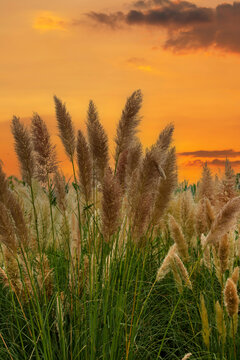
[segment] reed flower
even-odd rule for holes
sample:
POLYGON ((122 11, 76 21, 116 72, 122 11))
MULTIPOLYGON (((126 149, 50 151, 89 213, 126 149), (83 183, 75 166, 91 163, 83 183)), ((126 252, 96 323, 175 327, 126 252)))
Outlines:
POLYGON ((77 145, 77 160, 78 164, 79 176, 81 187, 85 198, 86 204, 87 202, 88 204, 91 199, 92 189, 92 182, 93 178, 92 171, 92 161, 89 148, 85 138, 83 134, 80 130, 78 130, 77 145))
POLYGON ((207 167, 207 162, 206 162, 203 167, 202 172, 202 177, 199 186, 198 191, 198 195, 199 199, 201 199, 205 198, 209 199, 212 204, 214 197, 214 184, 211 172, 208 166, 207 167))
POLYGON ((174 190, 177 185, 177 173, 176 156, 176 152, 174 147, 168 151, 165 162, 163 165, 163 170, 166 178, 161 177, 157 190, 152 218, 153 220, 153 224, 157 224, 163 215, 163 214, 169 203, 172 194, 174 190))
POLYGON ((239 267, 237 267, 239 266, 235 267, 233 272, 232 273, 231 277, 233 281, 236 285, 237 286, 239 278, 239 267))
POLYGON ((171 246, 166 256, 163 261, 162 265, 160 267, 157 272, 156 279, 157 282, 163 279, 171 269, 171 263, 173 259, 176 252, 176 244, 175 244, 171 246))
POLYGON ((56 171, 54 175, 53 181, 54 185, 55 194, 57 199, 57 202, 60 208, 63 213, 65 212, 67 207, 66 192, 66 184, 64 175, 58 171, 56 171))
POLYGON ((227 311, 229 316, 232 317, 236 314, 238 313, 239 301, 236 284, 234 282, 231 278, 228 278, 225 286, 224 293, 224 300, 227 311))
POLYGON ((190 358, 192 355, 192 353, 187 353, 182 359, 182 360, 186 360, 190 358))
POLYGON ((218 252, 220 262, 221 272, 223 273, 227 270, 228 266, 229 252, 229 246, 228 235, 226 234, 221 238, 220 242, 218 252))
POLYGON ((211 243, 216 242, 231 229, 234 224, 236 220, 236 217, 240 210, 240 196, 232 199, 228 201, 220 211, 216 217, 207 236, 206 241, 206 242, 210 244, 211 243))
POLYGON ((176 248, 178 253, 184 260, 188 260, 188 245, 186 240, 185 239, 181 229, 179 225, 176 221, 172 215, 169 215, 169 224, 171 235, 174 240, 176 244, 176 248))
POLYGON ((15 142, 14 145, 17 156, 19 161, 21 174, 23 181, 27 182, 30 186, 32 179, 34 175, 35 167, 35 161, 33 151, 33 146, 31 140, 30 134, 28 130, 20 121, 15 115, 12 120, 11 127, 15 142))
POLYGON ((178 269, 182 279, 183 279, 186 284, 186 286, 190 289, 192 289, 192 284, 190 280, 188 272, 182 261, 179 256, 175 253, 172 259, 172 261, 174 261, 177 266, 178 269))
POLYGON ((34 113, 32 120, 31 127, 32 140, 33 148, 35 153, 36 165, 36 175, 39 180, 44 183, 47 183, 49 175, 55 172, 57 168, 57 161, 56 148, 51 142, 49 133, 46 124, 37 113, 34 113))
POLYGON ((142 104, 142 95, 141 90, 138 90, 133 92, 133 93, 127 100, 124 108, 122 112, 122 115, 117 128, 117 132, 115 140, 116 144, 115 156, 116 166, 119 159, 120 154, 125 150, 127 150, 137 132, 137 127, 139 124, 141 119, 138 114, 142 104))
POLYGON ((223 310, 218 301, 215 303, 216 319, 216 323, 218 332, 221 337, 223 343, 225 343, 226 335, 226 326, 224 318, 224 314, 223 310))
POLYGON ((117 179, 113 174, 110 168, 106 173, 103 181, 102 190, 102 204, 101 208, 102 220, 102 230, 106 241, 110 240, 111 235, 113 235, 116 231, 118 227, 120 218, 121 200, 121 188, 119 183, 117 179))
POLYGON ((88 113, 87 124, 88 141, 92 157, 93 163, 94 174, 99 182, 102 183, 104 176, 105 170, 107 169, 109 160, 108 137, 101 123, 100 123, 96 108, 93 102, 90 101, 88 113))
POLYGON ((73 158, 75 153, 76 143, 75 136, 75 132, 71 117, 69 113, 66 108, 66 105, 62 103, 60 99, 55 96, 54 97, 56 115, 59 132, 59 136, 61 139, 66 153, 70 160, 71 161, 73 161, 73 158))
POLYGON ((210 329, 209 324, 207 311, 203 295, 201 293, 200 298, 200 313, 202 325, 202 332, 203 340, 207 348, 209 349, 210 345, 210 329))

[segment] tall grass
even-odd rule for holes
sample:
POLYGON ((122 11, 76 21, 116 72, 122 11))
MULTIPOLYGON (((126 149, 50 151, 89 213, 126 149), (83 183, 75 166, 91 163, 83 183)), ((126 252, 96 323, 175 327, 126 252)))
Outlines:
POLYGON ((17 117, 13 117, 12 128, 22 178, 7 177, 0 166, 0 307, 0 359, 48 360, 107 359, 237 359, 240 355, 240 338, 238 332, 238 299, 240 245, 239 228, 240 196, 236 186, 235 175, 227 159, 223 179, 213 178, 207 164, 203 168, 202 177, 197 185, 177 184, 176 150, 171 144, 174 127, 171 123, 161 131, 154 144, 144 152, 137 136, 142 100, 141 90, 137 90, 128 98, 117 127, 116 144, 113 168, 110 167, 108 140, 94 103, 90 101, 87 114, 87 138, 79 128, 77 139, 70 115, 61 100, 54 96, 59 134, 73 170, 73 182, 66 180, 60 169, 47 127, 38 114, 34 114, 30 132, 17 117))

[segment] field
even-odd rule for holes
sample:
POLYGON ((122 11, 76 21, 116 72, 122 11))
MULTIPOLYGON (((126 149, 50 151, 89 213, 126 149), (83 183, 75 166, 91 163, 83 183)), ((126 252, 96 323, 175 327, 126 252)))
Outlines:
POLYGON ((27 128, 19 118, 13 117, 11 127, 22 178, 6 177, 4 165, 0 165, 0 238, 1 242, 0 263, 0 359, 25 360, 73 360, 188 359, 240 359, 240 338, 238 329, 240 232, 240 195, 237 177, 227 159, 222 177, 213 176, 206 163, 202 170, 202 176, 197 184, 178 183, 176 151, 172 143, 174 125, 170 124, 161 131, 155 143, 144 151, 137 135, 143 94, 138 89, 127 100, 117 125, 115 153, 110 157, 108 139, 94 103, 90 100, 86 123, 86 133, 80 130, 76 132, 65 104, 58 97, 54 98, 59 134, 67 156, 72 165, 72 178, 66 179, 60 168, 60 163, 45 123, 37 113, 33 115, 31 127, 27 128))

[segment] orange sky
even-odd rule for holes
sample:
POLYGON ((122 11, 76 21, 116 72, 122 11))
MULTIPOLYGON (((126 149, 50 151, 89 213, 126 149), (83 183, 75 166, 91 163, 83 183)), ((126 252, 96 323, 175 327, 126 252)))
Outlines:
POLYGON ((200 175, 202 161, 213 161, 212 169, 218 173, 226 154, 233 163, 235 171, 240 172, 240 103, 240 44, 240 7, 232 9, 233 1, 227 1, 231 7, 221 10, 220 17, 215 16, 216 7, 223 1, 192 1, 187 9, 181 10, 181 1, 159 0, 130 1, 122 0, 104 0, 100 2, 96 0, 55 0, 49 1, 9 0, 1 3, 0 20, 1 24, 0 33, 1 50, 0 65, 0 157, 8 174, 18 174, 16 158, 13 151, 13 142, 10 130, 10 121, 13 114, 19 116, 27 122, 34 111, 38 112, 48 124, 54 140, 58 146, 59 157, 67 167, 61 144, 56 135, 56 125, 53 100, 54 93, 66 102, 69 111, 77 128, 83 128, 89 99, 93 99, 98 107, 102 122, 109 136, 111 147, 115 134, 115 129, 127 96, 140 87, 144 96, 140 137, 145 147, 154 142, 162 128, 169 122, 175 122, 175 143, 178 154, 206 150, 208 156, 181 155, 178 159, 180 180, 186 178, 195 181, 200 175), (173 17, 152 24, 152 13, 161 14, 166 10, 175 12, 173 17), (131 20, 129 13, 140 15, 145 20, 131 20), (209 38, 214 35, 214 41, 208 45, 209 38), (219 35, 219 28, 227 31, 219 35), (219 153, 213 151, 234 150, 219 153), (166 46, 174 41, 174 45, 166 46))

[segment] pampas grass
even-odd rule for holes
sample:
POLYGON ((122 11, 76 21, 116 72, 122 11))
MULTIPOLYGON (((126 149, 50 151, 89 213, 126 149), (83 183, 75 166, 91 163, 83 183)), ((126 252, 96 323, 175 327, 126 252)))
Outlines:
POLYGON ((28 129, 20 122, 20 119, 14 116, 12 120, 11 127, 15 142, 14 145, 17 156, 19 161, 21 174, 23 180, 30 184, 32 179, 34 175, 35 167, 35 163, 33 151, 33 147, 28 129))

